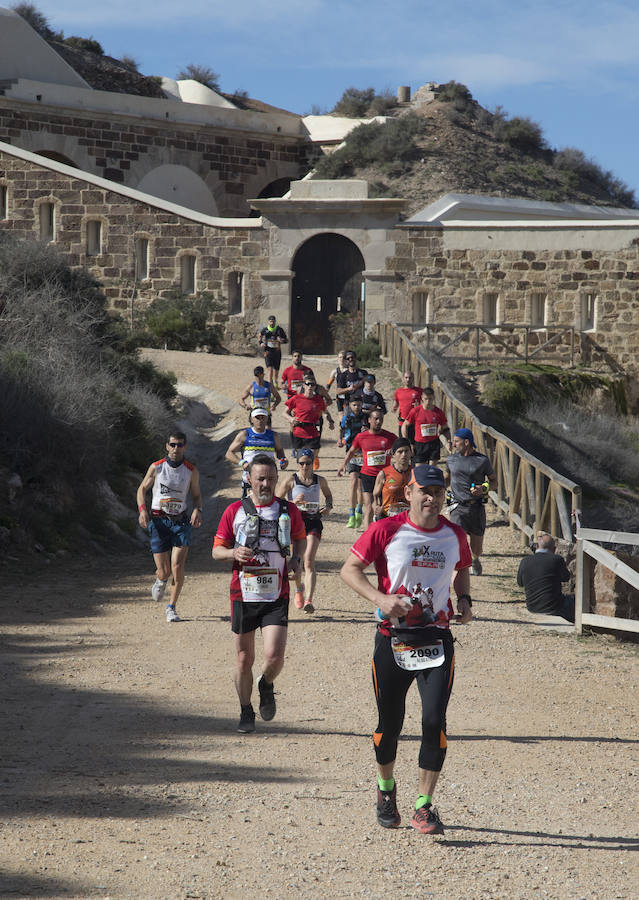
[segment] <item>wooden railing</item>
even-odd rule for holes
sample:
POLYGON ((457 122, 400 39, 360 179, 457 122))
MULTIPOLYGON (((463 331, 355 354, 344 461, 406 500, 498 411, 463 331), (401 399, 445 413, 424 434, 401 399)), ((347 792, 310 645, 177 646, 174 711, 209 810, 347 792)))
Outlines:
POLYGON ((639 546, 639 535, 633 533, 615 532, 583 528, 578 526, 577 531, 575 626, 576 630, 581 634, 584 625, 611 631, 639 634, 639 620, 591 613, 591 590, 593 579, 594 562, 604 566, 632 587, 635 591, 639 590, 639 573, 599 545, 601 542, 634 546, 639 546))
POLYGON ((573 542, 577 516, 581 507, 581 487, 537 459, 513 441, 493 428, 482 423, 470 409, 455 397, 451 390, 433 375, 424 356, 399 325, 388 323, 377 323, 377 333, 383 358, 400 371, 413 371, 417 386, 432 386, 435 391, 436 403, 446 414, 451 432, 463 427, 471 428, 479 451, 488 455, 497 476, 497 490, 489 492, 491 499, 508 518, 510 525, 520 531, 522 546, 528 545, 537 531, 545 531, 557 538, 573 542))

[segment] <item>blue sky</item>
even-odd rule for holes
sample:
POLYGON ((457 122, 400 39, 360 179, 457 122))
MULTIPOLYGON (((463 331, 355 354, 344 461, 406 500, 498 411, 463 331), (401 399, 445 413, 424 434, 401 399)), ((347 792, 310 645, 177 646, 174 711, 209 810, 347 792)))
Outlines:
POLYGON ((189 0, 180 4, 166 0, 111 0, 104 2, 69 0, 34 0, 54 29, 98 39, 110 56, 133 55, 144 74, 173 76, 188 63, 206 64, 219 73, 222 90, 246 89, 250 96, 299 113, 309 113, 314 105, 328 112, 347 86, 397 90, 397 85, 410 85, 413 90, 426 82, 456 80, 466 84, 477 101, 489 109, 499 104, 511 115, 529 116, 540 124, 551 147, 575 146, 634 189, 639 202, 639 163, 637 158, 639 75, 639 3, 565 0, 507 3, 502 0, 454 0, 430 5, 422 0, 292 0, 189 0))

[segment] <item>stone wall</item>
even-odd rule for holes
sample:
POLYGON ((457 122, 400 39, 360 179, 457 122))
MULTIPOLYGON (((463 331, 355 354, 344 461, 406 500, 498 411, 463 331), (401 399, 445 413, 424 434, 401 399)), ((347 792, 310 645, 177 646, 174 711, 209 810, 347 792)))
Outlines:
POLYGON ((282 177, 298 178, 305 173, 307 146, 301 136, 297 141, 289 134, 281 137, 215 127, 207 127, 103 113, 71 111, 35 104, 20 104, 0 96, 0 140, 36 153, 46 151, 66 158, 84 171, 135 188, 146 174, 163 164, 183 165, 201 177, 214 195, 218 214, 224 216, 248 215, 250 211, 246 200, 258 195, 266 185, 282 177))
MULTIPOLYGON (((406 292, 406 321, 410 321, 412 295, 417 292, 428 292, 428 322, 449 322, 466 325, 486 321, 484 303, 488 295, 496 295, 497 323, 532 324, 534 295, 546 296, 546 325, 572 326, 576 329, 578 361, 590 364, 612 361, 637 378, 639 371, 639 239, 629 232, 625 246, 619 249, 453 249, 446 247, 444 234, 440 228, 406 228, 403 241, 397 242, 396 257, 387 264, 404 277, 406 292), (590 297, 594 305, 594 325, 590 328, 584 319, 590 297)), ((568 334, 557 351, 558 361, 568 362, 570 349, 568 334)))
POLYGON ((8 217, 0 222, 0 226, 22 239, 37 241, 40 237, 39 205, 50 202, 54 209, 54 243, 72 266, 84 265, 102 282, 111 309, 125 314, 133 301, 137 305, 147 304, 157 296, 181 287, 181 258, 185 255, 195 256, 196 291, 208 291, 228 305, 230 284, 239 272, 242 276, 239 319, 246 312, 246 328, 254 330, 260 316, 259 305, 262 288, 260 272, 268 266, 268 231, 256 220, 246 219, 240 224, 214 226, 206 223, 207 217, 190 217, 139 199, 118 191, 102 179, 87 180, 47 168, 0 151, 0 186, 8 186, 8 217), (135 279, 136 240, 148 240, 148 278, 135 279), (88 254, 87 223, 98 221, 101 226, 101 251, 97 256, 88 254))

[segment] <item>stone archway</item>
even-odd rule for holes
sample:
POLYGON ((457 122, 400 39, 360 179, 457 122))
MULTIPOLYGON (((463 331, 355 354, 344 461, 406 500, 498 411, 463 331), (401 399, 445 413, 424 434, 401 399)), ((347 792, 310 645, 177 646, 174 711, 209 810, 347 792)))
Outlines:
POLYGON ((297 250, 291 267, 294 273, 291 303, 291 349, 320 353, 331 353, 334 349, 329 317, 337 312, 357 313, 360 304, 362 277, 365 264, 361 251, 351 240, 335 233, 323 233, 310 238, 297 250))

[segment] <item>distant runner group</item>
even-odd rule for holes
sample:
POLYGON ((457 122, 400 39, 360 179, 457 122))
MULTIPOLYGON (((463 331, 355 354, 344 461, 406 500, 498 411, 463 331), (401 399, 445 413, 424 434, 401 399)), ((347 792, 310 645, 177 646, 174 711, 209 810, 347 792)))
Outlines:
MULTIPOLYGON (((340 572, 344 582, 373 605, 378 623, 373 663, 373 682, 379 717, 373 740, 378 769, 377 820, 386 829, 400 825, 394 769, 398 740, 403 726, 405 695, 416 680, 422 704, 422 736, 419 754, 419 791, 411 823, 419 833, 442 833, 443 826, 431 799, 446 755, 446 709, 453 683, 454 653, 450 621, 471 621, 470 572, 482 574, 480 558, 486 522, 484 500, 497 483, 489 459, 476 451, 472 432, 463 428, 452 434, 431 388, 415 388, 413 374, 405 371, 390 408, 398 416, 397 431, 384 429, 387 403, 376 387, 375 376, 359 366, 354 351, 341 353, 326 386, 320 385, 298 350, 280 375, 282 345, 289 340, 272 315, 258 337, 265 364, 257 367, 237 403, 248 412, 248 424, 233 437, 225 458, 241 470, 241 496, 226 508, 216 529, 212 558, 231 563, 231 625, 236 649, 235 685, 240 705, 239 733, 255 732, 255 713, 252 702, 256 630, 262 631, 264 663, 258 680, 259 714, 267 722, 276 715, 274 683, 284 664, 289 610, 289 578, 295 583, 294 607, 312 615, 318 606, 316 560, 323 529, 323 518, 334 510, 328 478, 318 473, 324 418, 333 430, 331 387, 335 386, 339 431, 337 443, 346 453, 336 476, 348 476, 349 507, 344 510, 346 528, 363 529, 340 572), (272 415, 282 401, 290 434, 285 439, 272 428, 272 415), (369 564, 377 569, 376 587, 364 572, 369 564), (442 444, 447 451, 445 472, 438 466, 442 444), (290 445, 295 472, 290 470, 285 445, 290 445), (440 514, 448 502, 448 519, 440 514)), ((203 524, 198 469, 185 458, 186 436, 174 430, 166 442, 166 456, 151 465, 137 491, 140 525, 149 532, 157 573, 151 597, 161 601, 173 576, 166 618, 169 623, 180 622, 177 609, 192 528, 203 524), (194 508, 189 515, 187 501, 190 492, 194 508)))

